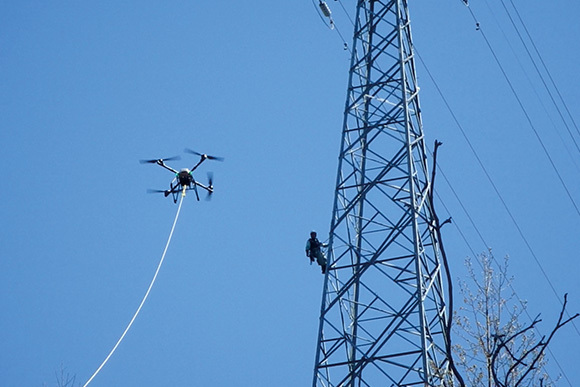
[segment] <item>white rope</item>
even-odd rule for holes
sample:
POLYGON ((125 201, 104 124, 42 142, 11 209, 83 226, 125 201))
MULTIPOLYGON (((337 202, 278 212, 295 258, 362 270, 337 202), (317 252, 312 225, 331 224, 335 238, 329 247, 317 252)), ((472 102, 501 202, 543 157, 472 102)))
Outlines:
POLYGON ((125 330, 113 348, 103 362, 86 383, 85 383, 83 387, 89 386, 87 385, 91 382, 104 366, 108 361, 122 341, 134 322, 149 295, 150 292, 155 282, 166 255, 169 246, 181 209, 183 201, 183 195, 180 201, 176 215, 163 253, 152 280, 143 299, 142 300, 138 308, 125 330))

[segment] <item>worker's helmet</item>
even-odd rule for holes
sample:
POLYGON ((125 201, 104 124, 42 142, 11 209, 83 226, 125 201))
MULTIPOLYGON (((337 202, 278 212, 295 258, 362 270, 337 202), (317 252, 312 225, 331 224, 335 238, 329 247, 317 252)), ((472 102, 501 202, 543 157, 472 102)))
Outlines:
POLYGON ((310 235, 312 236, 310 237, 316 237, 317 234, 316 231, 312 230, 314 231, 311 231, 310 235))

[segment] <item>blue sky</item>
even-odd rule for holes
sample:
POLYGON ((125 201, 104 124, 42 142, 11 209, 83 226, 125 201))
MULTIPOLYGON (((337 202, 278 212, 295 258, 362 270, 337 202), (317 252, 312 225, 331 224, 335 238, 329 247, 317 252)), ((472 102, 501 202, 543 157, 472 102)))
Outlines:
MULTIPOLYGON (((210 203, 187 195, 171 246, 152 293, 128 335, 91 385, 254 386, 303 386, 311 383, 323 278, 302 252, 310 229, 327 234, 330 221, 349 59, 339 34, 324 27, 312 3, 256 1, 247 4, 220 2, 98 2, 0 2, 0 142, 3 156, 1 172, 0 232, 0 384, 8 386, 53 386, 61 364, 83 384, 104 360, 138 307, 160 259, 177 207, 161 195, 146 195, 146 188, 165 189, 172 175, 156 166, 138 164, 139 159, 181 155, 183 159, 171 163, 175 168, 191 167, 197 159, 182 153, 185 147, 225 157, 225 163, 204 163, 196 177, 204 182, 206 171, 214 172, 215 195, 210 203)), ((507 19, 500 0, 471 1, 471 9, 482 27, 478 32, 471 14, 462 1, 432 2, 423 0, 411 3, 414 41, 424 65, 418 61, 424 128, 429 144, 441 140, 440 164, 453 190, 440 178, 438 188, 440 218, 452 215, 456 226, 447 226, 443 236, 456 279, 465 276, 463 259, 491 247, 498 258, 508 255, 518 297, 527 300, 531 316, 542 313, 545 334, 552 327, 561 306, 549 283, 561 295, 569 293, 569 312, 580 311, 579 215, 569 197, 580 203, 579 154, 572 141, 580 138, 574 125, 569 136, 507 19), (439 93, 438 86, 536 256, 537 263, 489 182, 439 93), (531 126, 483 38, 483 30, 532 122, 531 126), (567 194, 535 134, 534 128, 567 188, 567 194), (463 205, 477 227, 477 231, 462 210, 463 205)), ((579 121, 578 46, 580 5, 570 0, 520 2, 514 1, 573 117, 579 121)), ((548 370, 553 377, 565 372, 559 386, 580 385, 580 375, 572 349, 580 346, 580 333, 569 325, 554 339, 548 370)), ((339 31, 349 42, 353 30, 339 2, 329 1, 339 31)), ((344 7, 352 16, 356 2, 343 0, 344 7)))

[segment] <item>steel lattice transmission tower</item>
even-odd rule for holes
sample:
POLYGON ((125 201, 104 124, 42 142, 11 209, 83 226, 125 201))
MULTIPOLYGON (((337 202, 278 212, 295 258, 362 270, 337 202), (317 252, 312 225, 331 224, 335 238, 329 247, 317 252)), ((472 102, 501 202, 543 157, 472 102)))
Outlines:
POLYGON ((341 146, 328 253, 328 268, 324 284, 313 386, 440 386, 450 379, 448 358, 445 351, 446 333, 444 326, 446 318, 445 290, 432 202, 429 195, 430 183, 419 102, 407 0, 358 0, 341 146))

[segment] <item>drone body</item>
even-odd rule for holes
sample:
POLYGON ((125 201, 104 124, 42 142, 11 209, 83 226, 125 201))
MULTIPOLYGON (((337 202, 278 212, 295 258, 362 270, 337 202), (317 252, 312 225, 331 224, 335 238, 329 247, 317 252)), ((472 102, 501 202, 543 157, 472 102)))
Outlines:
POLYGON ((190 171, 186 168, 184 168, 178 173, 177 177, 180 185, 183 186, 189 186, 194 181, 190 171))
POLYGON ((208 199, 213 192, 212 177, 210 173, 208 173, 208 185, 205 185, 195 180, 193 173, 205 160, 214 160, 223 161, 222 157, 209 156, 206 154, 202 154, 189 149, 185 149, 185 152, 200 156, 200 160, 190 169, 184 168, 179 171, 165 164, 165 161, 180 159, 179 157, 175 157, 164 159, 142 160, 139 162, 146 163, 156 164, 170 171, 176 175, 170 183, 170 188, 167 190, 151 190, 148 192, 157 193, 164 193, 165 197, 172 195, 174 202, 177 203, 178 194, 181 192, 184 197, 187 190, 192 190, 195 192, 197 200, 199 201, 198 187, 208 192, 208 199))

